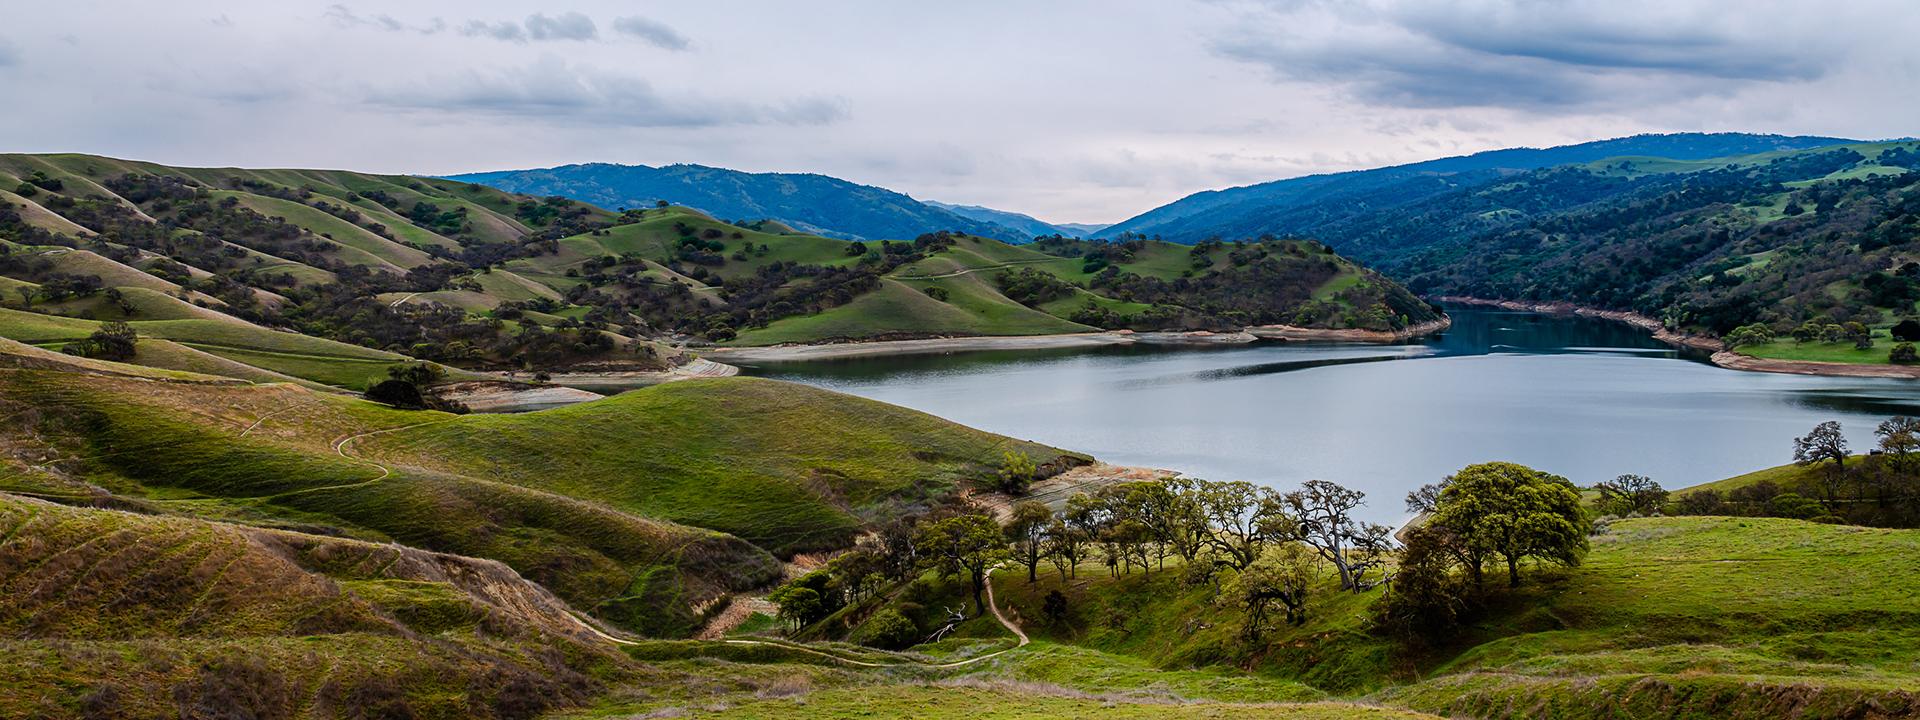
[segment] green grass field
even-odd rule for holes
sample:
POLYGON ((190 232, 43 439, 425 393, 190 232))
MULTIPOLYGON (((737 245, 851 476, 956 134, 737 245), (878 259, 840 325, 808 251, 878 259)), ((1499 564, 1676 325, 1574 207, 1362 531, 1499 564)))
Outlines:
POLYGON ((1742 346, 1738 348, 1738 353, 1766 359, 1864 364, 1889 364, 1888 355, 1893 342, 1884 327, 1873 330, 1874 346, 1866 349, 1857 349, 1851 342, 1827 343, 1815 341, 1800 343, 1788 338, 1767 344, 1742 346))
POLYGON ((740 378, 678 382, 624 393, 605 400, 526 415, 475 415, 371 438, 358 447, 369 456, 409 465, 489 478, 602 503, 629 512, 727 532, 783 554, 840 546, 862 523, 860 514, 894 502, 912 503, 951 492, 963 484, 991 474, 1004 450, 1020 450, 1043 460, 1062 455, 1062 451, 976 431, 914 411, 795 384, 740 378))

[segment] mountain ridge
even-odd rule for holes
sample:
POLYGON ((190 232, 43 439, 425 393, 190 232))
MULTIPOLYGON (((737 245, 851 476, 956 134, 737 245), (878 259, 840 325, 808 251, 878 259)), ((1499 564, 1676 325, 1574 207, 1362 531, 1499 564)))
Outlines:
POLYGON ((607 163, 580 163, 553 167, 446 175, 447 179, 538 195, 556 195, 609 208, 649 207, 659 201, 688 206, 726 220, 774 220, 804 232, 848 240, 909 240, 929 232, 951 231, 1013 242, 1027 242, 1033 237, 999 224, 978 220, 889 189, 816 173, 757 173, 690 163, 657 166, 607 163))
POLYGON ((1644 134, 1543 148, 1505 148, 1378 168, 1311 175, 1194 193, 1110 226, 1101 234, 1142 233, 1189 244, 1216 235, 1226 238, 1310 233, 1318 217, 1287 217, 1284 210, 1337 200, 1361 202, 1404 204, 1442 192, 1452 186, 1441 177, 1468 175, 1477 184, 1495 179, 1501 171, 1537 169, 1633 155, 1645 155, 1681 159, 1700 159, 1751 154, 1773 150, 1823 147, 1861 141, 1835 137, 1737 133, 1644 134))

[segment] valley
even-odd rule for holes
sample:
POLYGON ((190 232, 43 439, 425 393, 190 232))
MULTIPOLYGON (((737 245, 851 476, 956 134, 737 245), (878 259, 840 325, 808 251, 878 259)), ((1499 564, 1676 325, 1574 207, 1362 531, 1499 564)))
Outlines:
MULTIPOLYGON (((4 588, 0 716, 214 717, 238 707, 261 717, 986 717, 1912 717, 1912 623, 1897 599, 1912 558, 1909 441, 1920 395, 1905 379, 1736 372, 1743 362, 1820 361, 1888 369, 1915 299, 1898 295, 1906 176, 1888 169, 1906 144, 1777 149, 1757 157, 1500 171, 1508 189, 1638 181, 1486 232, 1565 228, 1652 202, 1682 234, 1704 221, 1728 231, 1698 262, 1736 251, 1768 259, 1644 296, 1576 297, 1551 259, 1479 275, 1498 242, 1439 245, 1390 254, 1335 232, 1179 243, 1147 236, 999 238, 937 229, 899 240, 844 239, 663 202, 616 209, 438 179, 311 170, 195 169, 76 155, 0 155, 0 284, 0 583, 4 588), (1561 502, 1527 511, 1559 531, 1499 563, 1435 485, 1512 472, 1561 502), (1823 171, 1788 193, 1840 193, 1803 228, 1784 214, 1765 229, 1693 200, 1702 178, 1734 188, 1823 171), (1722 322, 1683 308, 1724 290, 1769 310, 1722 322), (1823 233, 1892 233, 1854 259, 1822 253, 1823 233), (1841 291, 1755 296, 1791 267, 1841 291), (1484 307, 1443 292, 1526 310, 1592 303, 1573 317, 1484 307), (1821 436, 1842 460, 1794 449, 1821 436)), ((1486 188, 1423 202, 1484 203, 1486 188)), ((1641 267, 1625 255, 1593 261, 1618 272, 1641 267)))

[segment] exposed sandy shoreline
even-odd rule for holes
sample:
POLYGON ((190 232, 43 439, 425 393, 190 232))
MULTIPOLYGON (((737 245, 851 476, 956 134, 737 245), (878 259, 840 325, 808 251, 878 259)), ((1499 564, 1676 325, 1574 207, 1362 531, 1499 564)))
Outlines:
POLYGON ((1442 301, 1465 305, 1496 307, 1511 310, 1594 317, 1627 323, 1651 332, 1654 338, 1673 345, 1710 352, 1711 363, 1724 368, 1747 371, 1826 376, 1913 379, 1920 379, 1920 367, 1909 366, 1784 360, 1753 357, 1726 350, 1724 344, 1716 338, 1676 332, 1667 328, 1656 319, 1630 312, 1602 310, 1565 303, 1522 302, 1463 297, 1441 297, 1442 301))
POLYGON ((1031 336, 983 336, 746 347, 709 348, 701 351, 703 357, 733 363, 783 362, 997 350, 1035 350, 1096 347, 1118 345, 1235 345, 1271 340, 1365 342, 1393 342, 1441 331, 1451 325, 1448 318, 1395 332, 1312 329, 1281 325, 1262 326, 1231 332, 1192 331, 1188 332, 1138 332, 1126 330, 1104 332, 1031 336))
POLYGON ((1288 325, 1270 325, 1249 327, 1246 332, 1258 338, 1295 341, 1327 341, 1384 343, 1397 342, 1443 331, 1451 327, 1451 318, 1443 317, 1439 320, 1413 325, 1398 331, 1378 331, 1359 329, 1330 329, 1306 328, 1288 325))
POLYGON ((760 347, 713 348, 700 351, 703 357, 724 362, 783 362, 881 356, 924 354, 990 350, 1026 350, 1093 347, 1131 344, 1137 341, 1128 333, 1104 332, 1035 336, 967 337, 857 342, 809 345, 787 345, 760 347))

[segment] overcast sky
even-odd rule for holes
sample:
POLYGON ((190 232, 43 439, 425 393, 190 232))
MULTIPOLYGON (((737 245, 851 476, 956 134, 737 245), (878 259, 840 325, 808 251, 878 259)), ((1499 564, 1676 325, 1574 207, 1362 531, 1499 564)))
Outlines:
POLYGON ((1649 131, 1731 130, 1876 138, 1920 135, 1920 9, 1913 0, 1496 2, 1491 0, 951 2, 592 2, 298 2, 9 2, 0 5, 0 151, 76 151, 188 165, 289 166, 432 174, 590 162, 697 163, 749 170, 820 172, 940 201, 989 205, 1059 222, 1114 222, 1198 190, 1522 145, 1554 145, 1649 131))

